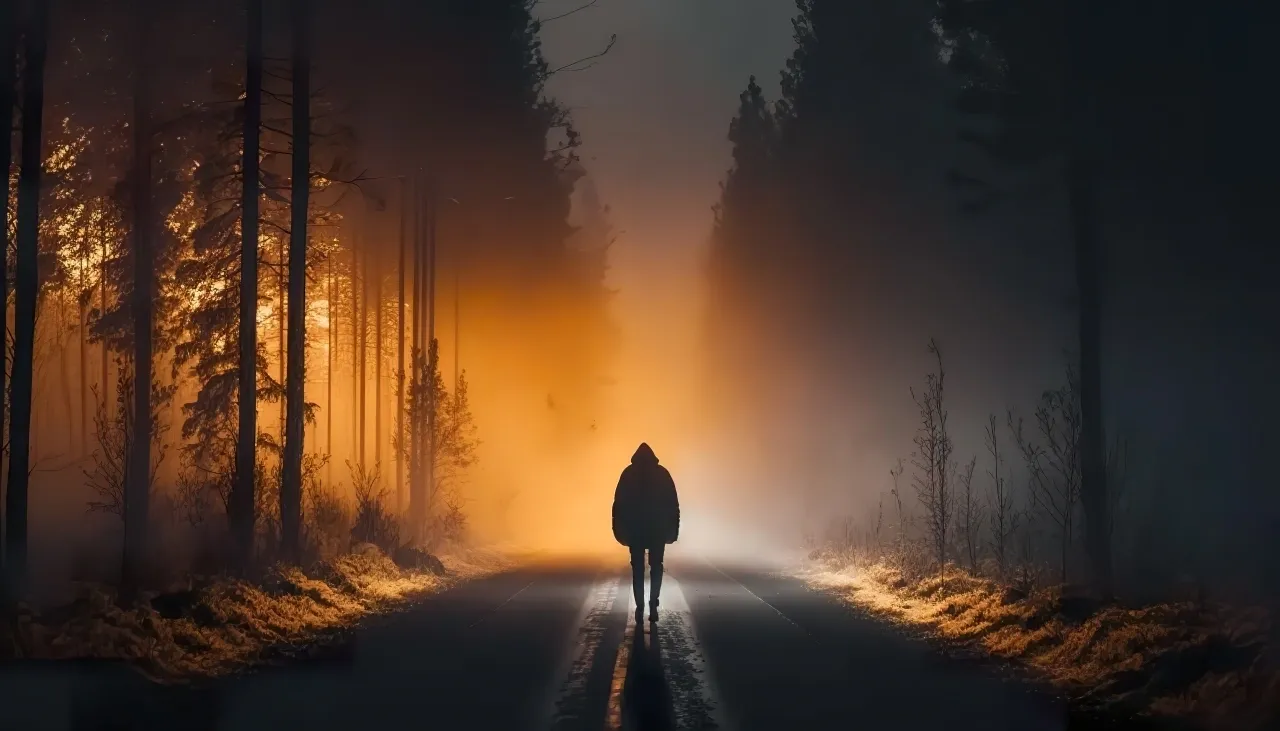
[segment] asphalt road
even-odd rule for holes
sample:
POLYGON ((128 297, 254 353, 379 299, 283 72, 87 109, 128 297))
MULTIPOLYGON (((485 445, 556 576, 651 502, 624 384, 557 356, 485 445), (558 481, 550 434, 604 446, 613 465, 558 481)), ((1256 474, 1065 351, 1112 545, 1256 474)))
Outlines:
POLYGON ((636 625, 625 566, 538 566, 487 578, 430 598, 408 610, 374 620, 317 658, 269 668, 197 691, 138 692, 127 676, 85 670, 53 692, 33 680, 41 671, 25 671, 32 690, 15 699, 14 674, 0 675, 8 707, 0 709, 0 727, 11 729, 215 729, 222 731, 357 729, 501 730, 658 729, 804 730, 841 729, 1003 729, 1031 731, 1069 728, 1062 705, 982 666, 945 659, 926 646, 797 583, 764 571, 671 557, 664 586, 660 621, 636 625))

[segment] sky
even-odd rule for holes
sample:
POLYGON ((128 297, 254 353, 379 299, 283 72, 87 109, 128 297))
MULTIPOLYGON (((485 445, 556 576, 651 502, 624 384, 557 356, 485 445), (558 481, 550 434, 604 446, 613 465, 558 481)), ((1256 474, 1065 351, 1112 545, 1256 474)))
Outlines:
MULTIPOLYGON (((686 303, 663 298, 684 293, 711 228, 711 208, 730 163, 727 133, 740 93, 753 73, 775 97, 779 71, 792 48, 790 19, 795 6, 790 0, 602 0, 595 6, 544 26, 545 53, 553 69, 599 51, 615 32, 619 39, 608 55, 586 71, 560 73, 550 83, 550 91, 572 110, 574 120, 584 139, 581 157, 614 213, 614 226, 621 232, 613 260, 612 282, 619 288, 622 312, 683 307, 686 303)), ((539 9, 540 17, 550 17, 582 5, 584 0, 547 0, 539 9)))
MULTIPOLYGON (((613 408, 608 410, 622 445, 648 440, 666 463, 693 474, 695 455, 706 450, 693 426, 698 416, 701 263, 713 222, 712 209, 731 161, 727 133, 741 93, 753 73, 776 99, 780 70, 791 50, 792 0, 601 0, 594 6, 543 27, 544 52, 552 69, 599 52, 614 33, 618 40, 607 56, 586 70, 557 74, 548 91, 569 107, 583 139, 581 157, 611 212, 618 239, 611 253, 609 283, 616 289, 615 312, 622 335, 613 408)), ((546 0, 537 13, 547 19, 582 5, 585 0, 546 0)))

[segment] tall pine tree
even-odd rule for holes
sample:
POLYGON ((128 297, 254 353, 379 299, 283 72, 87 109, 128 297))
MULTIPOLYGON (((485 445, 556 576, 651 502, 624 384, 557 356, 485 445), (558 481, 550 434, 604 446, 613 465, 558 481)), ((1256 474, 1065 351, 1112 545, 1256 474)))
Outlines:
POLYGON ((716 354, 708 380, 714 387, 719 407, 732 409, 738 388, 751 391, 756 384, 729 383, 742 369, 736 367, 758 347, 758 332, 754 326, 766 314, 767 308, 756 309, 752 283, 767 281, 770 264, 776 259, 770 253, 786 245, 783 227, 778 226, 776 159, 778 131, 774 110, 753 76, 740 96, 738 111, 729 128, 733 164, 722 184, 720 200, 714 210, 715 216, 707 274, 710 293, 706 332, 712 340, 711 352, 716 354))
POLYGON ((35 324, 40 284, 38 267, 45 70, 47 54, 49 11, 47 3, 37 2, 30 7, 23 37, 21 148, 18 192, 15 276, 15 308, 8 475, 6 497, 6 561, 7 585, 11 596, 20 596, 25 589, 27 576, 28 494, 30 471, 32 398, 34 368, 35 324))
MULTIPOLYGON (((607 359, 610 336, 603 256, 593 260, 569 245, 575 233, 569 221, 572 194, 579 175, 575 155, 579 140, 568 113, 545 89, 552 70, 543 57, 538 24, 525 0, 435 0, 418 8, 401 41, 414 56, 414 87, 419 90, 410 144, 422 150, 422 161, 436 188, 439 251, 437 277, 442 295, 460 267, 463 339, 478 344, 501 343, 505 351, 527 356, 471 365, 479 394, 493 379, 531 380, 555 393, 559 403, 580 402, 574 410, 585 413, 599 378, 600 362, 607 359), (514 333, 508 324, 514 320, 524 325, 514 333)), ((445 336, 441 347, 450 348, 452 339, 445 336)))
MULTIPOLYGON (((1041 0, 1034 2, 946 0, 940 4, 939 19, 954 70, 964 79, 959 105, 968 114, 997 119, 998 130, 993 134, 967 130, 962 135, 1002 165, 1026 165, 1050 159, 1061 159, 1069 212, 1067 224, 1074 244, 1078 303, 1081 501, 1085 515, 1086 539, 1093 579, 1103 597, 1112 593, 1111 536, 1102 407, 1101 328, 1101 226, 1097 206, 1101 137, 1102 65, 1099 30, 1106 23, 1095 0, 1072 2, 1041 0)), ((979 179, 957 175, 956 182, 980 188, 987 197, 1000 194, 979 179)))
POLYGON ((306 407, 304 389, 306 334, 306 292, 310 190, 311 76, 309 4, 304 0, 293 0, 293 27, 292 160, 291 183, 292 188, 288 274, 288 337, 286 393, 286 419, 280 501, 283 554, 289 561, 297 562, 300 556, 303 445, 306 407))

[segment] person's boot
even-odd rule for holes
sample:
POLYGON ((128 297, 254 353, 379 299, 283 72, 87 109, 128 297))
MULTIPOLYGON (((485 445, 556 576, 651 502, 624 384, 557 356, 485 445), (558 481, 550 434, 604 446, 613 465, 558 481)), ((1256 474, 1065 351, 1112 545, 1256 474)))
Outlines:
POLYGON ((649 617, 649 621, 652 623, 658 621, 658 605, 657 601, 650 602, 649 617))

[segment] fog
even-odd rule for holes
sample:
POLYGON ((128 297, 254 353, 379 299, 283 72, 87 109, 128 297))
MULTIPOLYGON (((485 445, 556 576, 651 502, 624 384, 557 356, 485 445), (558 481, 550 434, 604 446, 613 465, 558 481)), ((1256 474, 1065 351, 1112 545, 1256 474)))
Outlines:
MULTIPOLYGON (((793 550, 840 525, 866 530, 889 505, 890 469, 911 455, 919 418, 913 399, 933 365, 925 345, 935 337, 945 357, 949 418, 959 464, 975 456, 985 492, 983 427, 994 413, 1003 440, 1009 412, 1031 421, 1043 391, 1061 386, 1078 349, 1074 261, 1065 191, 1051 164, 1001 171, 959 139, 958 80, 939 58, 930 2, 850 3, 819 18, 823 52, 796 62, 790 0, 603 0, 574 13, 578 0, 537 3, 544 71, 506 44, 507 10, 447 3, 315 1, 316 166, 332 164, 312 212, 306 399, 315 405, 305 451, 328 457, 317 483, 353 496, 349 464, 377 465, 390 504, 403 511, 408 490, 394 479, 400 341, 400 243, 427 210, 411 204, 434 195, 437 241, 433 327, 446 391, 465 373, 478 442, 473 463, 441 484, 468 520, 469 538, 559 552, 618 551, 608 528, 613 486, 638 443, 647 441, 676 478, 683 509, 681 552, 758 557, 793 550), (735 199, 729 171, 742 169, 729 136, 742 91, 754 75, 768 104, 789 99, 794 164, 735 199), (980 213, 965 211, 948 171, 980 169, 1017 194, 980 213), (832 77, 798 92, 779 81, 788 64, 813 60, 808 79, 832 77), (357 288, 365 311, 363 372, 355 353, 357 288), (539 92, 558 100, 566 116, 537 104, 539 92)), ((1234 150, 1224 143, 1178 170, 1118 154, 1102 183, 1104 411, 1108 442, 1128 444, 1113 532, 1119 572, 1154 585, 1188 575, 1228 592, 1265 596, 1280 584, 1274 541, 1280 508, 1265 459, 1276 436, 1276 329, 1275 253, 1236 189, 1206 171, 1234 150)), ((96 396, 115 382, 117 365, 89 326, 96 301, 124 295, 117 283, 93 284, 128 227, 89 232, 79 208, 54 204, 42 246, 63 264, 42 293, 37 353, 31 506, 33 572, 59 580, 110 574, 119 560, 100 547, 118 539, 119 517, 92 511, 96 396)), ((85 142, 76 194, 109 201, 109 182, 125 178, 119 133, 126 121, 128 68, 119 17, 110 3, 74 5, 54 19, 45 152, 85 142)), ((160 45, 158 119, 194 105, 230 108, 244 73, 239 9, 175 4, 161 20, 171 31, 160 45)), ((176 354, 200 334, 178 325, 155 367, 177 394, 161 413, 166 448, 156 485, 172 502, 158 541, 185 555, 200 553, 177 494, 184 477, 184 405, 198 402, 200 379, 176 354)), ((282 381, 278 232, 264 227, 259 334, 268 377, 282 381)), ((290 53, 286 19, 278 7, 266 13, 266 57, 274 62, 290 53)), ((279 439, 283 401, 260 399, 259 430, 279 439)), ((1010 448, 1006 474, 1025 505, 1026 471, 1010 448)), ((1203 128, 1216 133, 1252 109, 1242 101, 1203 128)), ((1254 172, 1229 179, 1256 194, 1275 182, 1254 172)), ((909 464, 901 485, 909 509, 917 510, 909 464)), ((265 108, 287 120, 287 104, 269 93, 265 108)))
MULTIPOLYGON (((1033 302, 1016 309, 985 299, 967 312, 887 293, 891 306, 875 309, 876 339, 866 343, 820 330, 785 311, 759 314, 803 341, 771 339, 777 332, 741 316, 728 325, 754 343, 724 371, 706 361, 706 270, 714 201, 732 161, 727 133, 743 85, 754 74, 770 98, 777 98, 779 74, 793 48, 794 2, 776 0, 751 3, 609 3, 548 26, 544 33, 550 53, 567 59, 588 53, 595 38, 616 30, 621 38, 611 57, 586 73, 553 82, 553 89, 570 104, 586 135, 584 151, 624 233, 615 249, 610 277, 620 286, 617 312, 627 335, 619 368, 636 380, 646 403, 664 403, 657 421, 635 430, 635 438, 680 428, 683 439, 658 455, 684 469, 675 473, 696 524, 715 536, 697 545, 701 549, 760 553, 795 544, 806 531, 822 531, 831 517, 873 509, 895 459, 907 455, 914 418, 908 387, 920 381, 928 360, 923 346, 931 333, 955 334, 950 367, 995 370, 957 396, 972 413, 1031 400, 1060 366, 1062 342, 1072 319, 1063 302, 1033 302), (730 418, 707 398, 725 381, 773 382, 766 393, 733 396, 739 408, 730 418), (1044 333, 1043 319, 1056 320, 1057 333, 1044 333)), ((1043 285, 1014 279, 1020 270, 1017 247, 990 242, 990 231, 960 216, 943 179, 946 163, 957 154, 949 115, 946 73, 915 56, 916 66, 849 70, 862 81, 875 127, 868 130, 906 200, 894 202, 889 189, 881 190, 889 226, 915 229, 894 244, 913 246, 921 257, 930 249, 979 248, 975 261, 955 261, 918 274, 929 278, 953 277, 935 297, 961 297, 998 266, 999 281, 987 287, 1010 299, 1043 285)), ((908 261, 867 261, 860 276, 908 287, 908 261)), ((1052 264, 1037 274, 1066 299, 1071 287, 1070 273, 1052 264)), ((792 255, 784 238, 773 253, 780 261, 792 255)), ((689 530, 684 541, 700 541, 699 530, 689 530)))
MULTIPOLYGON (((950 416, 959 462, 977 455, 979 481, 988 468, 982 433, 988 414, 996 414, 1004 440, 1008 410, 1030 421, 1041 392, 1064 383, 1064 369, 1078 353, 1074 264, 1065 192, 1048 167, 998 170, 958 138, 957 81, 938 61, 929 26, 932 3, 849 3, 820 17, 828 38, 840 33, 843 92, 858 111, 828 144, 857 161, 838 211, 818 215, 836 232, 821 255, 787 231, 765 244, 749 296, 729 301, 732 313, 711 325, 705 275, 714 201, 731 165, 728 126, 747 76, 756 76, 767 99, 779 99, 778 77, 791 51, 795 3, 609 3, 547 27, 551 54, 579 55, 607 31, 621 34, 612 60, 552 86, 575 107, 601 186, 627 232, 612 260, 626 342, 620 373, 645 363, 647 404, 673 398, 655 434, 680 424, 683 444, 668 449, 692 517, 686 540, 702 549, 762 554, 850 517, 866 527, 889 502, 890 468, 910 455, 918 419, 910 388, 920 389, 932 364, 925 345, 934 336, 946 355, 950 416), (945 181, 954 169, 999 178, 1013 198, 977 215, 961 210, 963 195, 945 181), (702 322, 700 336, 688 338, 691 323, 702 322)), ((1275 190, 1274 180, 1220 162, 1242 149, 1265 157, 1276 150, 1250 123, 1244 136, 1212 143, 1179 165, 1135 145, 1117 158, 1104 189, 1103 380, 1107 439, 1126 446, 1127 461, 1114 478, 1117 563, 1133 587, 1198 582, 1235 595, 1266 596, 1277 589, 1277 567, 1268 548, 1280 507, 1264 476, 1260 445, 1275 437, 1264 416, 1276 408, 1280 392, 1264 375, 1277 363, 1276 329, 1258 313, 1276 310, 1276 288, 1262 276, 1276 261, 1254 212, 1263 190, 1275 190)), ((1198 41, 1173 29, 1172 66, 1212 75, 1195 46, 1253 48, 1256 39, 1225 13, 1175 20, 1214 29, 1198 41)), ((1160 123, 1167 134, 1213 135, 1254 104, 1240 92, 1218 91, 1213 111, 1168 119, 1131 109, 1121 128, 1160 123)), ((1150 83, 1174 109, 1194 107, 1198 88, 1166 88, 1164 76, 1150 83)), ((1243 52, 1215 57, 1241 79, 1258 70, 1243 52)), ((1026 470, 1010 456, 1009 481, 1025 491, 1026 470)), ((1119 38, 1130 19, 1124 16, 1108 31, 1119 38)), ((1134 42, 1134 58, 1149 51, 1134 42)))

